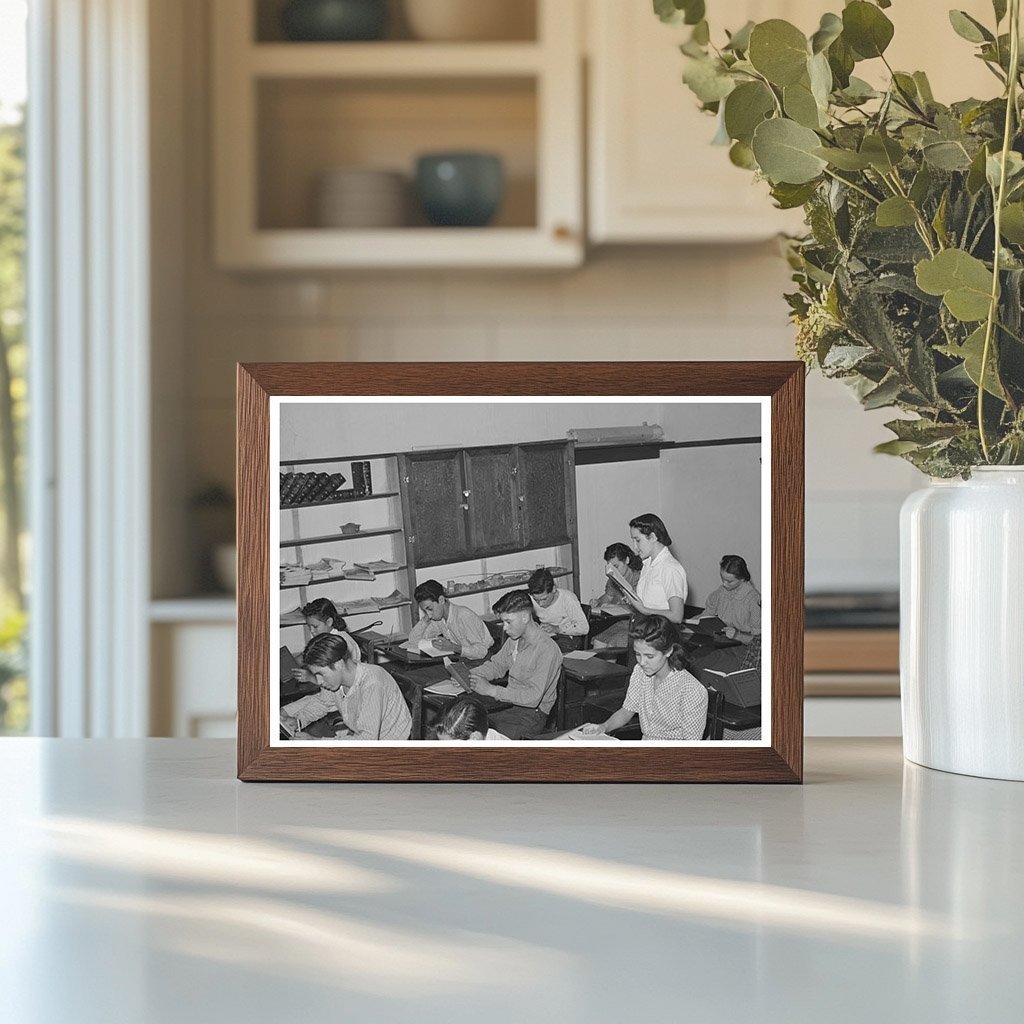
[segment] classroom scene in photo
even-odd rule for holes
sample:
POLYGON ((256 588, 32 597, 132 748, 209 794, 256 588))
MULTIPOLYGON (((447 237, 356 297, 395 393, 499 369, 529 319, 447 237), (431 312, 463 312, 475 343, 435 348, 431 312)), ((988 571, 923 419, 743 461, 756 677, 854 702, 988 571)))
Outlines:
POLYGON ((272 552, 272 632, 277 631, 280 670, 271 672, 271 707, 281 720, 276 745, 303 743, 499 742, 718 744, 760 746, 770 741, 768 641, 770 593, 768 496, 762 442, 767 426, 766 402, 756 398, 598 399, 278 399, 272 401, 272 552))

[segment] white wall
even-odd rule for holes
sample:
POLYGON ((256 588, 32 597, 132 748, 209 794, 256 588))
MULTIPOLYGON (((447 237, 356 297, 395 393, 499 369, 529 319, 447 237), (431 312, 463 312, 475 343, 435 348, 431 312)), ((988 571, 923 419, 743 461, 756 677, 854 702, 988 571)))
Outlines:
POLYGON ((755 586, 761 587, 760 482, 760 444, 671 449, 662 452, 661 471, 662 516, 673 539, 672 551, 688 571, 689 603, 703 605, 709 593, 720 585, 719 562, 723 554, 740 554, 747 562, 755 586))

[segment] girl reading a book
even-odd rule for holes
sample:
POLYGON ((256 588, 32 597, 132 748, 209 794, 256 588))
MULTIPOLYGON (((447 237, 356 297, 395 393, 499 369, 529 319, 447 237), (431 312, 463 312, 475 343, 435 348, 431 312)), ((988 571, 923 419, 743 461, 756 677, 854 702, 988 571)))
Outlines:
POLYGON ((284 706, 281 711, 281 725, 288 734, 311 738, 301 732, 308 725, 334 712, 340 712, 342 723, 334 738, 350 740, 409 740, 412 722, 410 711, 396 681, 380 666, 357 662, 343 636, 326 633, 312 638, 304 652, 304 662, 314 675, 321 691, 284 706))
POLYGON ((637 554, 643 560, 635 598, 627 594, 624 599, 641 615, 660 615, 677 624, 682 623, 687 592, 687 577, 683 566, 668 550, 672 541, 662 519, 653 513, 645 513, 630 520, 630 536, 637 554))
POLYGON ((508 737, 490 727, 487 711, 480 702, 471 698, 462 698, 454 703, 447 711, 437 727, 437 739, 447 741, 467 741, 508 742, 508 737))
POLYGON ((623 704, 605 723, 586 723, 577 731, 584 737, 610 733, 626 725, 638 714, 643 740, 698 740, 703 736, 707 718, 708 696, 706 688, 688 671, 675 625, 662 615, 637 615, 629 627, 637 662, 631 676, 623 704))

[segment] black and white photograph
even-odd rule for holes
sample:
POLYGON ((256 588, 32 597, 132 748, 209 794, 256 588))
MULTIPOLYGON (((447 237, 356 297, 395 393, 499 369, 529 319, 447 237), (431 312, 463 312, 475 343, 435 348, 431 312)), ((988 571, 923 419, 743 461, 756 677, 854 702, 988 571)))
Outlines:
POLYGON ((271 644, 270 701, 281 727, 271 746, 373 744, 623 744, 767 746, 770 742, 770 505, 769 399, 757 397, 584 398, 347 396, 338 398, 273 397, 270 404, 271 644))

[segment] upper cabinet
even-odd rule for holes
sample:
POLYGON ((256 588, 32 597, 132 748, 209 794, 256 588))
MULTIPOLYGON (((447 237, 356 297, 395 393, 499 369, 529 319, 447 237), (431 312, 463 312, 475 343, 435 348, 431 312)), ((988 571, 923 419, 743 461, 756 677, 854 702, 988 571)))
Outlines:
MULTIPOLYGON (((710 145, 717 127, 714 118, 700 112, 696 101, 681 79, 684 62, 678 47, 689 35, 689 27, 664 25, 654 15, 650 1, 586 0, 589 5, 589 233, 593 242, 702 242, 765 239, 781 231, 799 231, 803 221, 799 212, 774 210, 766 184, 754 182, 751 174, 729 163, 727 148, 710 145)), ((750 21, 783 16, 809 32, 827 6, 819 0, 731 0, 707 4, 713 39, 750 21)))
POLYGON ((318 31, 314 16, 318 3, 275 0, 218 0, 212 5, 213 63, 214 249, 218 266, 235 269, 436 266, 572 266, 582 262, 584 243, 582 199, 582 79, 578 5, 566 0, 486 0, 430 6, 422 0, 389 5, 390 19, 380 38, 361 41, 310 41, 300 37, 318 31), (305 7, 306 18, 281 18, 286 8, 305 7))

